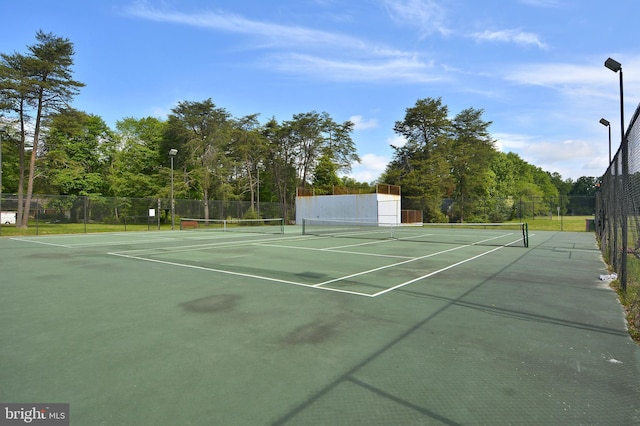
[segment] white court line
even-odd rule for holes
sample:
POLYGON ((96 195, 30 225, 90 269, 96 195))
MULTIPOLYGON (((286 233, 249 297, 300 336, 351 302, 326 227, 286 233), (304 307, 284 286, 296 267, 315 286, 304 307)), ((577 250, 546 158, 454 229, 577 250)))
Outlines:
MULTIPOLYGON (((477 255, 441 269, 373 294, 358 292, 322 286, 335 282, 393 267, 449 252, 472 246, 496 239, 502 237, 494 237, 485 240, 453 248, 439 252, 415 258, 411 258, 405 261, 345 276, 317 284, 308 284, 292 281, 250 274, 241 273, 213 268, 159 260, 124 254, 125 252, 115 252, 106 254, 132 259, 187 268, 220 273, 230 275, 299 286, 347 294, 369 297, 377 297, 423 279, 455 267, 519 242, 520 240, 514 241, 503 246, 497 247, 477 255)), ((279 239, 310 239, 308 238, 292 237, 290 238, 278 238, 279 239)), ((157 254, 168 252, 158 252, 157 254)))
POLYGON ((419 257, 415 258, 411 258, 408 260, 391 264, 368 270, 337 278, 316 284, 313 286, 319 288, 322 286, 335 282, 337 282, 359 276, 398 266, 442 254, 453 251, 458 250, 462 248, 469 247, 469 245, 461 246, 442 251, 419 257))
POLYGON ((390 239, 386 239, 384 240, 379 240, 361 243, 345 245, 332 247, 325 249, 326 250, 331 250, 345 248, 360 246, 371 245, 376 244, 380 244, 387 243, 395 241, 390 239))
POLYGON ((115 241, 107 242, 81 243, 59 244, 45 242, 33 239, 29 239, 11 238, 11 239, 19 241, 28 242, 47 245, 69 248, 94 247, 109 246, 120 245, 129 245, 138 244, 153 243, 161 241, 173 241, 176 239, 170 238, 157 238, 150 240, 124 241, 114 242, 115 241))
MULTIPOLYGON (((409 263, 424 259, 449 252, 476 245, 486 242, 494 240, 502 237, 494 237, 488 239, 482 240, 474 243, 456 247, 427 255, 409 259, 405 261, 392 264, 353 274, 339 278, 334 279, 330 280, 320 283, 314 285, 314 287, 318 287, 335 282, 374 272, 409 263)), ((486 254, 496 250, 496 248, 485 253, 486 254)), ((513 242, 506 245, 514 244, 517 240, 513 242)), ((504 246, 498 247, 503 248, 504 246)))
POLYGON ((503 246, 497 247, 490 250, 467 259, 461 261, 425 275, 413 279, 395 286, 389 288, 374 294, 371 296, 376 297, 382 295, 400 288, 413 283, 432 276, 463 264, 474 260, 478 258, 494 252, 501 249, 520 241, 514 241, 514 242, 507 244, 503 246))
MULTIPOLYGON (((224 274, 256 279, 305 287, 310 288, 315 288, 313 285, 263 276, 241 273, 218 269, 199 266, 159 260, 121 254, 122 253, 109 253, 107 254, 126 258, 151 262, 174 266, 220 273, 224 274)), ((330 288, 319 288, 322 290, 344 293, 361 296, 369 297, 373 297, 371 294, 345 290, 330 288)))
POLYGON ((127 253, 144 255, 177 253, 189 251, 195 251, 210 248, 216 248, 220 247, 224 248, 229 247, 237 247, 254 244, 266 241, 278 241, 282 240, 293 241, 303 239, 310 239, 316 237, 307 237, 294 236, 290 237, 266 238, 238 241, 229 241, 215 242, 203 244, 194 244, 179 246, 168 248, 157 247, 146 249, 127 250, 118 252, 119 253, 127 253))
POLYGON ((51 243, 35 240, 27 239, 12 237, 11 240, 25 242, 45 245, 58 247, 69 248, 69 249, 73 248, 72 246, 60 244, 51 243))
MULTIPOLYGON (((348 251, 340 250, 336 250, 333 248, 314 248, 306 247, 290 246, 275 244, 254 243, 253 245, 259 246, 270 247, 299 250, 317 251, 348 254, 354 255, 369 256, 378 257, 393 258, 410 259, 414 259, 414 257, 408 256, 391 255, 383 254, 369 253, 348 251)), ((343 247, 349 247, 348 245, 343 247)))

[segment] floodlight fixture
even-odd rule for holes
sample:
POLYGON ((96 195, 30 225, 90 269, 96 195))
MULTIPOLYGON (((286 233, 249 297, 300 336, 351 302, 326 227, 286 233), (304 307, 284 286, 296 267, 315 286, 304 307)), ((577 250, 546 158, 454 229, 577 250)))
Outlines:
POLYGON ((608 137, 609 157, 609 164, 611 164, 611 129, 610 122, 607 120, 603 118, 602 117, 599 121, 600 123, 608 128, 608 137))
POLYGON ((619 72, 622 68, 621 63, 620 63, 615 60, 611 58, 609 58, 605 61, 604 65, 609 69, 615 72, 619 72))

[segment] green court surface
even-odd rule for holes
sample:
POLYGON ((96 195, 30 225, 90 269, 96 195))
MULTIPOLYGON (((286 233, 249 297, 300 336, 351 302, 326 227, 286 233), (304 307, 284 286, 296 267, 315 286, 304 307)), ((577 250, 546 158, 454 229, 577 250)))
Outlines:
POLYGON ((307 236, 293 225, 284 234, 178 231, 0 238, 0 402, 37 403, 69 403, 71 425, 379 425, 640 424, 640 347, 627 336, 623 312, 614 292, 598 276, 607 273, 592 233, 530 232, 528 248, 518 244, 485 245, 495 230, 478 231, 467 243, 453 235, 434 242, 411 237, 378 239, 307 236))

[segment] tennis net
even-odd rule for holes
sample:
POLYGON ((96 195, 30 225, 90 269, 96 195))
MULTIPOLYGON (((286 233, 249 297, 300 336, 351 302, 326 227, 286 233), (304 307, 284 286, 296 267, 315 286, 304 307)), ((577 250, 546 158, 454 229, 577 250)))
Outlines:
POLYGON ((208 219, 180 218, 180 230, 186 230, 209 231, 234 232, 262 233, 279 234, 284 234, 284 219, 280 218, 254 219, 208 219))
POLYGON ((316 219, 303 219, 303 235, 313 235, 317 236, 374 239, 391 239, 405 241, 428 242, 455 244, 502 246, 521 246, 528 247, 529 242, 528 227, 527 223, 427 223, 414 225, 392 224, 346 220, 316 219))

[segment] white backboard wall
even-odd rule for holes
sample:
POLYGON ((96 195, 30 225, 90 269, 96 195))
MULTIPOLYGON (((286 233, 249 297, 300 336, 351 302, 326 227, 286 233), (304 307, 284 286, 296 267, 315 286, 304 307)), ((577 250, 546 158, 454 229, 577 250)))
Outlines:
POLYGON ((296 224, 302 224, 302 219, 332 219, 349 220, 365 222, 378 222, 388 224, 397 224, 401 223, 400 196, 396 195, 380 194, 368 194, 329 195, 315 196, 300 196, 296 198, 296 224))
POLYGON ((374 194, 377 195, 378 215, 378 222, 383 224, 398 225, 401 223, 401 209, 400 196, 387 194, 374 194))

